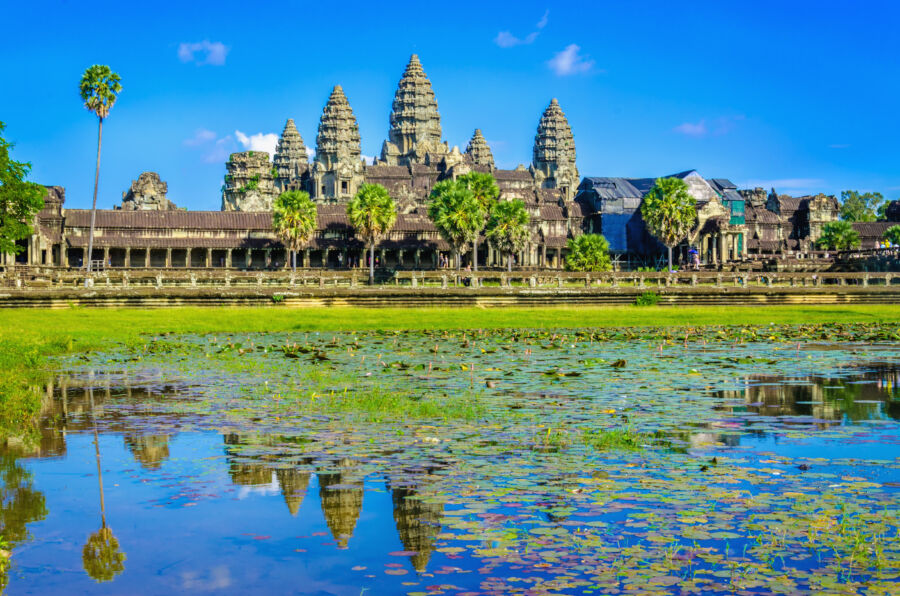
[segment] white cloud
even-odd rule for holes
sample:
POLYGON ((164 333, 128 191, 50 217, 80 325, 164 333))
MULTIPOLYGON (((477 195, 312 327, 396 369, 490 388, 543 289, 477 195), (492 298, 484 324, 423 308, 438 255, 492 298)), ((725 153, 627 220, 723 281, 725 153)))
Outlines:
POLYGON ((225 161, 231 152, 236 148, 233 137, 229 135, 219 138, 215 132, 205 129, 197 129, 192 137, 184 140, 183 144, 188 147, 199 149, 203 151, 202 158, 205 163, 217 163, 225 161))
POLYGON ((238 141, 244 149, 254 151, 264 151, 268 153, 271 161, 274 154, 278 139, 278 135, 274 133, 258 133, 249 136, 240 131, 236 130, 235 135, 238 141))
POLYGON ((520 45, 525 45, 533 43, 536 39, 538 35, 538 32, 534 32, 522 39, 518 38, 508 31, 500 31, 494 41, 499 47, 506 48, 514 47, 520 45))
POLYGON ((213 131, 202 129, 197 129, 194 136, 183 141, 183 144, 187 146, 199 146, 215 140, 217 136, 213 131))
POLYGON ((694 123, 687 122, 679 125, 674 128, 674 131, 689 136, 702 136, 706 135, 708 131, 704 120, 694 123))
POLYGON ((315 149, 307 146, 306 149, 307 154, 309 159, 311 160, 314 158, 315 154, 315 149))
POLYGON ((507 30, 499 32, 494 41, 499 47, 506 48, 514 47, 520 45, 528 45, 534 43, 542 29, 547 25, 549 14, 549 8, 536 25, 537 31, 531 32, 523 38, 519 38, 507 30))
POLYGON ((591 70, 595 63, 589 56, 585 56, 580 54, 581 47, 576 44, 569 44, 563 51, 556 53, 554 57, 547 63, 552 70, 559 76, 564 76, 581 73, 585 73, 591 70))
POLYGON ((732 130, 737 122, 744 119, 743 115, 717 117, 711 120, 702 119, 696 123, 688 122, 680 124, 672 129, 676 132, 687 136, 700 137, 705 136, 709 134, 717 136, 726 134, 732 130))
POLYGON ((375 160, 374 156, 371 156, 363 155, 361 156, 364 162, 368 165, 373 165, 375 160))
POLYGON ((213 146, 204 156, 204 161, 208 163, 214 163, 226 161, 234 148, 234 140, 230 134, 224 137, 216 140, 213 146))
POLYGON ((198 65, 209 65, 220 66, 224 65, 229 48, 220 42, 210 42, 208 39, 203 41, 192 43, 180 43, 178 49, 178 56, 181 61, 186 63, 190 62, 194 62, 198 65))

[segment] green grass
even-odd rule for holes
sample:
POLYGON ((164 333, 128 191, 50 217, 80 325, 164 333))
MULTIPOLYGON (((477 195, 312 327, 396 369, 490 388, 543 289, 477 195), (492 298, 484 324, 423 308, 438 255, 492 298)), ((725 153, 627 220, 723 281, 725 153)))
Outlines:
MULTIPOLYGON (((459 308, 395 308, 375 309, 353 308, 177 308, 157 310, 137 309, 82 309, 44 310, 18 309, 0 310, 0 434, 8 434, 23 430, 40 409, 40 396, 31 388, 47 356, 102 349, 116 343, 129 345, 141 343, 143 334, 178 333, 372 330, 584 327, 675 326, 843 323, 895 323, 900 320, 900 305, 830 305, 826 306, 693 307, 670 308, 625 306, 621 307, 459 308)), ((394 409, 386 400, 380 407, 394 409)))
POLYGON ((623 427, 615 429, 598 429, 585 432, 582 436, 582 441, 594 449, 600 451, 615 451, 619 450, 632 451, 637 451, 643 449, 643 445, 649 440, 649 436, 636 431, 630 427, 623 427))

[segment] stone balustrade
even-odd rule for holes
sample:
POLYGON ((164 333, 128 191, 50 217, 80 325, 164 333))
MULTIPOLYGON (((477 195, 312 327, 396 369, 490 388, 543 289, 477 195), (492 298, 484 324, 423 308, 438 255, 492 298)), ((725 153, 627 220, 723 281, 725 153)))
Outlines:
MULTIPOLYGON (((900 285, 900 274, 884 272, 825 273, 781 272, 752 273, 692 272, 624 272, 592 273, 537 270, 457 272, 447 269, 423 271, 376 271, 376 287, 420 289, 427 288, 465 288, 475 291, 487 288, 540 291, 545 290, 563 291, 570 289, 616 292, 683 290, 731 292, 754 288, 799 288, 844 287, 870 288, 900 285)), ((92 287, 115 288, 238 288, 242 287, 271 288, 368 288, 368 272, 363 270, 318 270, 314 269, 263 271, 142 269, 138 270, 112 269, 94 272, 89 278, 84 271, 32 268, 18 268, 0 274, 0 288, 23 290, 34 289, 74 289, 86 287, 85 280, 90 278, 92 287)))

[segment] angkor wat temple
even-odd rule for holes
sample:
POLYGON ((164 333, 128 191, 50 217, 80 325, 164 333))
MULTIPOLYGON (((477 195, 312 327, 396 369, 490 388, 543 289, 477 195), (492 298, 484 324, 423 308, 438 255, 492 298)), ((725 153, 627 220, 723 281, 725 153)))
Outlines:
MULTIPOLYGON (((227 162, 220 211, 185 211, 167 199, 167 186, 156 173, 144 172, 123 195, 122 206, 97 212, 93 259, 109 267, 210 267, 263 268, 286 267, 289 260, 272 230, 272 202, 283 190, 306 190, 318 205, 318 230, 298 261, 305 267, 340 267, 363 262, 361 244, 346 217, 346 204, 364 182, 385 185, 400 207, 396 227, 379 246, 381 265, 397 268, 436 268, 439 254, 450 250, 425 213, 429 194, 436 181, 456 178, 472 170, 492 173, 501 191, 500 200, 523 199, 532 217, 531 241, 516 258, 517 266, 561 268, 568 239, 584 233, 603 233, 614 251, 631 264, 651 264, 664 248, 647 233, 640 215, 640 204, 656 178, 579 177, 573 132, 557 99, 552 99, 537 123, 531 164, 513 169, 496 168, 490 146, 479 128, 475 130, 464 152, 444 142, 435 94, 416 54, 412 56, 398 85, 393 102, 388 133, 379 158, 369 165, 362 157, 358 123, 342 86, 335 86, 323 110, 318 127, 313 160, 293 120, 288 118, 271 162, 266 152, 250 151, 232 154, 227 162)), ((742 190, 726 178, 704 178, 695 170, 673 174, 685 180, 697 201, 698 223, 679 251, 683 259, 689 246, 697 247, 704 265, 724 267, 763 258, 798 258, 814 249, 823 225, 838 218, 838 202, 832 195, 793 197, 759 188, 742 190)), ((91 211, 64 208, 65 189, 51 185, 32 237, 21 244, 26 249, 18 256, 0 254, 0 265, 78 267, 85 264, 91 211)), ((890 223, 856 224, 865 248, 874 246, 890 223)), ((480 266, 500 266, 502 258, 482 239, 478 253, 480 266)), ((894 204, 888 218, 900 220, 900 205, 894 204)))

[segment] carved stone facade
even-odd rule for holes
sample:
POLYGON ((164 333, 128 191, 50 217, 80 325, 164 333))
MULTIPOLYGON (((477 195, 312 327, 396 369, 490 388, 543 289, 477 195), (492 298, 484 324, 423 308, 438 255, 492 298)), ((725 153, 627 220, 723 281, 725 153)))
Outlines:
POLYGON ((276 168, 269 162, 269 153, 258 151, 246 151, 248 152, 232 153, 226 165, 225 183, 223 187, 222 211, 272 211, 273 202, 277 195, 275 183, 276 168))
POLYGON ((359 127, 355 116, 341 86, 335 86, 323 111, 318 127, 315 163, 313 167, 310 194, 319 202, 329 202, 348 201, 355 193, 364 180, 364 165, 361 154, 359 127))
POLYGON ((115 208, 127 211, 157 211, 176 210, 177 206, 167 198, 167 183, 161 181, 159 174, 155 172, 143 172, 137 179, 133 181, 128 191, 122 193, 122 205, 115 208))

